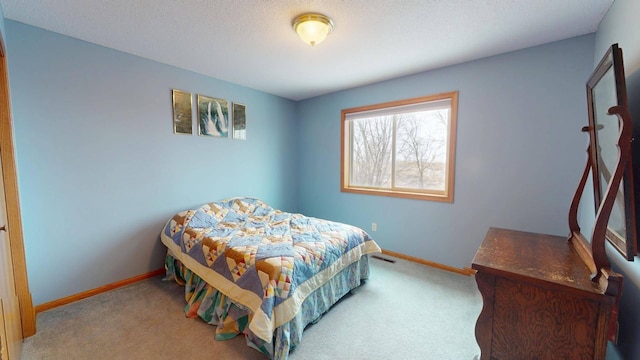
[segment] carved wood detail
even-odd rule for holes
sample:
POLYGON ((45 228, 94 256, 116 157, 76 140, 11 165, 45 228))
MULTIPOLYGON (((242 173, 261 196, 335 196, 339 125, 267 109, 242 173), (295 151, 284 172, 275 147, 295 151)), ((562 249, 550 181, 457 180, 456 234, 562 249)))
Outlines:
MULTIPOLYGON (((494 317, 493 310, 495 291, 495 276, 483 272, 479 272, 475 275, 478 287, 483 299, 483 307, 476 323, 475 332, 476 339, 478 344, 481 349, 490 349, 492 341, 493 315, 494 317)), ((483 352, 481 359, 488 359, 483 352)))
POLYGON ((492 349, 492 357, 500 359, 594 359, 595 349, 593 340, 596 334, 599 309, 598 303, 573 296, 502 278, 496 280, 495 295, 497 305, 494 311, 494 325, 492 349))

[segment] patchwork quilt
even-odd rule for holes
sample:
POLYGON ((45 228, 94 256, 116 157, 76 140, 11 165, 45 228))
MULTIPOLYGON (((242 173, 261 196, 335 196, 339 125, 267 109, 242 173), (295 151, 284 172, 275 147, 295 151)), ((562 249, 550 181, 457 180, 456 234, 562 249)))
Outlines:
POLYGON ((306 297, 343 269, 368 254, 381 251, 379 247, 366 232, 359 228, 345 224, 277 210, 258 199, 250 198, 233 198, 203 205, 199 209, 183 211, 169 220, 161 234, 161 239, 172 255, 210 284, 234 301, 249 308, 254 313, 249 328, 254 334, 268 343, 272 342, 274 329, 292 319, 297 313, 306 297))

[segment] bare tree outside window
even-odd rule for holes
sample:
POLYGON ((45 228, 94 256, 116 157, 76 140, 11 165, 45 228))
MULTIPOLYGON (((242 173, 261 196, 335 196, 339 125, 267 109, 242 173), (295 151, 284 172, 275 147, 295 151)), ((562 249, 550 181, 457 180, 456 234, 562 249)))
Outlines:
POLYGON ((342 160, 341 187, 342 191, 380 195, 406 197, 452 202, 453 196, 453 170, 457 97, 457 92, 345 110, 342 111, 342 160))
POLYGON ((444 190, 446 178, 446 153, 448 118, 449 109, 436 110, 399 115, 397 127, 395 184, 397 187, 421 189, 444 190))
POLYGON ((353 125, 352 152, 352 183, 359 185, 373 187, 389 187, 391 183, 391 169, 392 139, 393 121, 392 117, 381 117, 361 119, 354 121, 353 125))

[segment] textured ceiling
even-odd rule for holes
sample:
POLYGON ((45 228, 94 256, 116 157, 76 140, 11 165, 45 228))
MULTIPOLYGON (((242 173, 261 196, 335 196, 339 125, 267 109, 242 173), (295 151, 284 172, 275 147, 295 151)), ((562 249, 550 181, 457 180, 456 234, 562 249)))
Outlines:
POLYGON ((0 0, 5 18, 14 20, 252 88, 294 100, 299 100, 352 87, 376 82, 594 32, 614 0, 238 0, 0 0), (322 44, 312 47, 302 42, 291 28, 291 21, 296 15, 311 11, 319 12, 333 18, 335 29, 322 44))

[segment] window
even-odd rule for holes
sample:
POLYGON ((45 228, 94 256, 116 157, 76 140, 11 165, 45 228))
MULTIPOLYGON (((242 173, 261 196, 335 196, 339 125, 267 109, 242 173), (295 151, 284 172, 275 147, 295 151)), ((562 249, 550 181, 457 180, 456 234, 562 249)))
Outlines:
POLYGON ((342 110, 341 170, 341 191, 376 195, 402 197, 448 202, 453 202, 455 142, 458 91, 442 94, 342 110))

